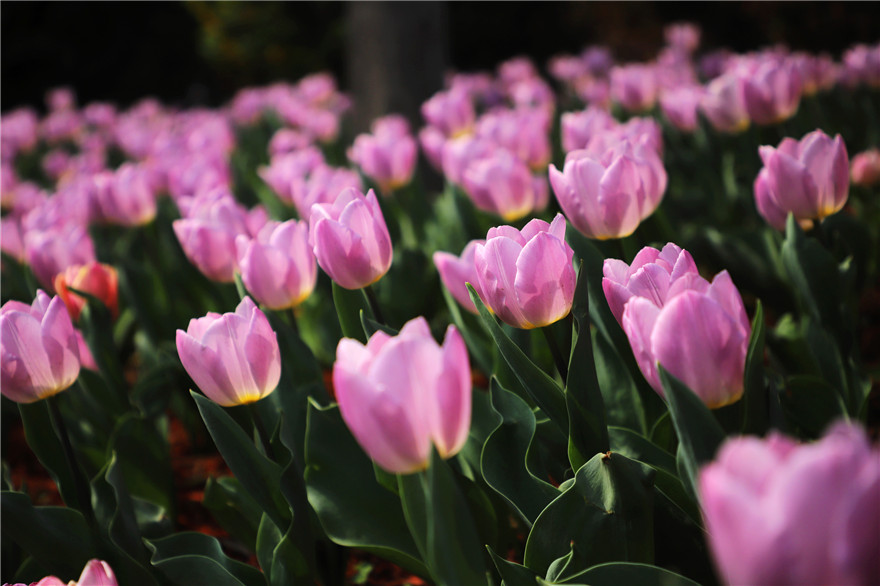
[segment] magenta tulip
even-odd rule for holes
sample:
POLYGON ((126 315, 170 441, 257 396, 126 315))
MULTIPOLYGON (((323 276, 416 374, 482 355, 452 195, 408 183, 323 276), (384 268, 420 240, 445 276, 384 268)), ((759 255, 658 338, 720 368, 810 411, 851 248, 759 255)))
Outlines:
POLYGON ((613 99, 629 111, 643 111, 651 109, 656 102, 659 88, 655 69, 651 65, 639 64, 631 64, 623 66, 617 66, 611 69, 611 94, 613 99))
POLYGON ((466 284, 470 283, 482 298, 481 290, 475 264, 475 254, 477 246, 485 244, 485 240, 472 240, 467 244, 459 257, 447 252, 438 251, 433 254, 433 260, 444 285, 458 303, 473 313, 479 313, 471 299, 466 284))
POLYGON ((699 86, 686 86, 663 92, 660 97, 660 106, 665 116, 675 128, 685 132, 692 132, 698 127, 698 108, 703 91, 699 86))
POLYGON ((380 466, 391 473, 408 474, 425 469, 429 464, 432 443, 442 458, 451 458, 462 448, 467 439, 471 416, 471 376, 467 349, 455 326, 448 326, 442 347, 433 339, 427 321, 421 316, 406 323, 397 336, 392 337, 381 331, 374 333, 366 345, 346 337, 339 342, 333 372, 333 382, 341 414, 352 433, 365 452, 380 466))
POLYGON ((802 91, 803 82, 800 73, 792 61, 769 57, 751 66, 745 76, 744 93, 746 111, 753 122, 764 125, 777 123, 792 117, 798 108, 802 91))
POLYGON ((60 297, 51 298, 39 289, 31 306, 17 301, 7 301, 0 310, 0 392, 9 399, 21 403, 31 403, 54 395, 70 387, 77 379, 80 369, 80 359, 77 335, 66 307, 60 297))
POLYGON ((803 444, 774 432, 765 439, 742 437, 729 439, 722 446, 714 461, 702 469, 699 478, 699 494, 710 547, 722 581, 728 584, 774 585, 791 584, 869 585, 880 584, 880 450, 872 446, 866 432, 852 423, 836 423, 819 441, 803 444))
POLYGON ((485 244, 477 244, 474 259, 481 292, 486 305, 504 322, 519 328, 528 329, 546 326, 563 318, 569 313, 573 300, 576 278, 573 262, 573 250, 565 240, 566 219, 558 213, 551 224, 538 219, 531 220, 521 231, 511 226, 492 227, 488 232, 485 244))
POLYGON ((308 241, 308 224, 300 221, 290 220, 282 223, 270 222, 252 240, 240 235, 236 241, 242 280, 248 290, 260 304, 274 310, 285 309, 298 306, 311 294, 316 284, 317 268, 315 257, 308 241))
POLYGON ((506 149, 498 148, 490 155, 471 162, 466 168, 463 174, 463 184, 465 192, 477 208, 498 216, 507 221, 514 221, 545 207, 549 196, 548 187, 545 178, 533 176, 526 164, 506 149))
POLYGON ((768 223, 780 230, 785 228, 786 217, 789 212, 805 227, 811 227, 814 220, 820 220, 840 210, 847 201, 849 186, 849 161, 846 148, 839 134, 833 140, 819 129, 806 135, 799 141, 785 137, 777 148, 763 146, 758 149, 764 165, 754 183, 755 198, 758 210, 768 223))
POLYGON ((392 246, 390 236, 376 196, 371 188, 365 196, 354 188, 343 190, 332 204, 313 204, 310 220, 310 240, 319 266, 338 284, 347 289, 360 289, 377 281, 389 270, 392 259, 392 246))
POLYGON ((177 330, 176 341, 179 357, 186 371, 206 396, 222 406, 234 406, 255 402, 272 393, 280 380, 281 368, 280 353, 276 335, 265 315, 249 297, 244 297, 234 312, 221 315, 212 312, 201 318, 190 320, 187 331, 177 330))

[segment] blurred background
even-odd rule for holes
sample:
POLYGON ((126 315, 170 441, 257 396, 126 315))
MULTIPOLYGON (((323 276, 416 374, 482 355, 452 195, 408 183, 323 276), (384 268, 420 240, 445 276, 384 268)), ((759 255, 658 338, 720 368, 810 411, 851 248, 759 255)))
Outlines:
POLYGON ((619 61, 650 59, 661 46, 663 25, 687 19, 703 26, 702 50, 725 47, 742 52, 781 42, 795 49, 829 53, 835 57, 854 43, 878 41, 876 4, 848 2, 818 3, 740 2, 707 3, 647 2, 194 2, 3 2, 0 8, 2 34, 0 107, 4 112, 25 104, 43 109, 43 97, 47 89, 63 85, 73 87, 81 104, 96 100, 112 101, 123 107, 149 95, 182 107, 222 105, 241 87, 297 78, 325 69, 335 73, 343 90, 351 92, 361 110, 355 112, 356 128, 378 114, 394 111, 408 114, 441 86, 444 70, 490 70, 509 57, 528 54, 543 69, 549 57, 561 53, 576 53, 590 44, 608 44, 619 61))

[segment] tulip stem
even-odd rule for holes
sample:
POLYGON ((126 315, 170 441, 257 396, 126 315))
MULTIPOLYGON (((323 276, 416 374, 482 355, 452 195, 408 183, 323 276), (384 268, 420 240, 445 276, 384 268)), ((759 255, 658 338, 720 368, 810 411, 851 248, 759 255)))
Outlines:
POLYGON ((299 327, 296 316, 295 309, 291 307, 289 314, 289 324, 291 328, 298 337, 300 337, 299 327))
POLYGON ((71 441, 58 405, 59 395, 47 398, 51 422, 60 441, 73 478, 73 483, 80 509, 90 526, 97 526, 91 503, 91 493, 89 485, 73 449, 71 441))
POLYGON ((549 325, 541 328, 547 342, 555 363, 557 369, 562 379, 564 385, 567 381, 568 373, 567 365, 556 339, 549 325))
POLYGON ((273 453, 270 442, 270 437, 267 432, 255 402, 248 405, 248 406, 258 438, 262 445, 263 450, 267 458, 271 460, 273 459, 273 453))
POLYGON ((373 315, 376 321, 382 324, 387 325, 381 312, 377 297, 371 285, 368 285, 363 289, 365 293, 373 315))

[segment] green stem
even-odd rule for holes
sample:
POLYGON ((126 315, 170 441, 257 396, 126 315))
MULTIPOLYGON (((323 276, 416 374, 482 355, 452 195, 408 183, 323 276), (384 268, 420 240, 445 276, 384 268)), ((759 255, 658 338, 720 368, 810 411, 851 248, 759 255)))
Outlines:
POLYGON ((371 285, 367 285, 363 290, 364 291, 374 317, 378 323, 387 325, 380 308, 376 294, 371 285))
POLYGON ((255 402, 248 405, 248 406, 256 431, 258 437, 267 458, 273 459, 273 451, 270 442, 270 437, 267 432, 255 402))
POLYGON ((64 454, 72 473, 74 486, 80 508, 88 523, 93 528, 97 526, 91 503, 91 492, 88 481, 77 459, 70 440, 69 435, 58 405, 60 399, 57 394, 47 399, 49 409, 50 419, 57 435, 61 443, 64 454))
POLYGON ((565 360, 550 326, 545 326, 539 329, 541 329, 546 339, 558 371, 564 384, 566 383, 568 374, 567 364, 565 360))

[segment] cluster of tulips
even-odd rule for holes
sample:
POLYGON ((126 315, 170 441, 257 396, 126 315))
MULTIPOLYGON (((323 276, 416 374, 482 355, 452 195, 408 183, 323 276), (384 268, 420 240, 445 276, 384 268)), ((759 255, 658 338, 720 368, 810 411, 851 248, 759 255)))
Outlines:
POLYGON ((222 109, 177 110, 148 98, 124 110, 107 102, 78 107, 71 89, 50 91, 45 116, 25 107, 1 116, 3 306, 0 339, 4 429, 21 425, 33 454, 53 478, 65 507, 40 506, 3 463, 3 582, 26 584, 201 584, 260 585, 365 583, 372 553, 436 585, 615 584, 876 584, 880 579, 880 455, 867 430, 877 431, 876 300, 880 243, 880 45, 852 47, 840 61, 776 47, 747 55, 719 52, 698 56, 699 28, 682 23, 667 28, 666 45, 651 62, 619 64, 602 46, 549 61, 550 82, 527 57, 506 60, 494 73, 456 73, 422 106, 423 128, 391 113, 348 143, 345 114, 352 104, 328 73, 241 91, 222 109), (228 537, 179 530, 168 433, 171 420, 182 423, 196 445, 214 445, 232 474, 208 480, 202 503, 228 537), (445 181, 439 193, 426 188, 417 169, 419 154, 445 181))

